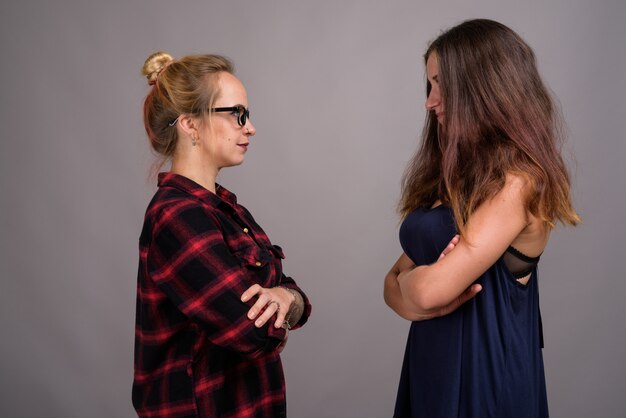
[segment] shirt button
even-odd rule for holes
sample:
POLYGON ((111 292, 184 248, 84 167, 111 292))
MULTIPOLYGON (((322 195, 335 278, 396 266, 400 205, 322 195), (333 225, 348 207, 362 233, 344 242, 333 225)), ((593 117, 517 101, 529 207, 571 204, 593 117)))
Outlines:
POLYGON ((258 268, 259 267, 263 264, 259 261, 256 261, 255 264, 258 268))
POLYGON ((249 231, 248 228, 243 228, 243 232, 246 233, 250 232, 249 231))

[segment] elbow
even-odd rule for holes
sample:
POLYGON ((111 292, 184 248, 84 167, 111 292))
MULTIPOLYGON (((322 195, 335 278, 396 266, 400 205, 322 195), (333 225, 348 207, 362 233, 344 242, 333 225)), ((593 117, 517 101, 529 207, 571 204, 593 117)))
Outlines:
POLYGON ((260 357, 277 350, 285 338, 286 331, 282 329, 276 329, 281 330, 274 335, 270 337, 269 336, 260 340, 255 344, 251 346, 249 350, 247 349, 239 351, 239 354, 251 360, 257 359, 260 357))
MULTIPOLYGON (((391 272, 385 276, 383 287, 383 297, 384 301, 387 306, 392 307, 391 302, 391 292, 392 280, 394 280, 394 278, 391 274, 391 272)), ((397 287, 397 283, 396 281, 396 285, 397 287)))
POLYGON ((391 300, 391 296, 389 291, 386 286, 383 293, 383 298, 385 303, 388 307, 393 308, 391 300))
POLYGON ((442 301, 440 296, 435 290, 428 286, 421 285, 414 285, 407 294, 408 302, 412 306, 413 310, 421 314, 428 314, 438 310, 445 305, 442 301))
MULTIPOLYGON (((286 330, 282 328, 275 328, 272 320, 258 329, 251 320, 245 332, 237 335, 231 330, 212 339, 214 344, 230 351, 234 351, 243 358, 254 360, 267 354, 276 351, 286 337, 286 330)), ((245 318, 246 322, 249 319, 245 318)))

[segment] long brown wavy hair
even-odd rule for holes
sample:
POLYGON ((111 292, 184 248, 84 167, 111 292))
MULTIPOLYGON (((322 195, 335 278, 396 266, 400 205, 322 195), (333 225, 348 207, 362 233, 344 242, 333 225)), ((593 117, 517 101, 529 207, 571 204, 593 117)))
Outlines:
MULTIPOLYGON (((403 218, 418 207, 430 207, 438 200, 451 207, 460 233, 464 233, 464 225, 474 211, 503 188, 507 174, 521 175, 526 181, 525 207, 528 211, 552 227, 557 220, 574 226, 581 221, 571 203, 569 176, 561 156, 562 124, 560 115, 538 72, 534 52, 514 31, 499 22, 483 19, 465 21, 446 31, 431 43, 424 56, 425 62, 431 54, 436 54, 439 62, 438 78, 445 115, 443 123, 439 124, 434 112, 428 112, 422 136, 421 146, 409 164, 402 179, 402 193, 399 205, 399 212, 403 218)), ((432 88, 427 81, 427 96, 432 88)))

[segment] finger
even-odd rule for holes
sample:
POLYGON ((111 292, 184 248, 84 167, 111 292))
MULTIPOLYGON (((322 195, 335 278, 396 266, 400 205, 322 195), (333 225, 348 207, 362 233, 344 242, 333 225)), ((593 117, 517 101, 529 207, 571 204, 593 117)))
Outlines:
POLYGON ((258 294, 263 288, 258 284, 254 284, 249 288, 242 294, 241 299, 242 302, 246 302, 251 299, 254 295, 258 294))
POLYGON ((288 290, 281 287, 267 288, 265 292, 269 296, 267 301, 271 300, 277 302, 280 309, 277 310, 276 315, 276 319, 274 325, 277 328, 281 328, 284 323, 286 315, 296 297, 288 290))
POLYGON ((472 295, 476 295, 478 293, 482 290, 482 285, 478 284, 473 284, 468 290, 472 295))
POLYGON ((445 250, 446 254, 453 250, 460 241, 460 237, 458 234, 454 236, 448 244, 445 250))
POLYGON ((460 240, 460 235, 456 234, 458 235, 455 235, 444 249, 440 255, 438 259, 442 259, 444 257, 454 249, 459 242, 460 240))
POLYGON ((450 303, 444 307, 439 310, 437 314, 432 316, 434 317, 446 315, 454 311, 466 302, 474 297, 482 290, 482 286, 479 284, 473 284, 460 295, 450 303))
POLYGON ((444 249, 440 255, 439 258, 440 259, 444 258, 447 254, 453 250, 455 246, 451 243, 449 243, 444 249))
POLYGON ((482 290, 482 286, 479 284, 473 284, 473 285, 469 287, 466 291, 463 292, 459 298, 460 305, 466 302, 474 297, 482 290))
POLYGON ((256 301, 253 305, 248 312, 248 318, 252 320, 256 318, 257 316, 269 302, 270 300, 270 295, 263 293, 261 293, 256 301))
POLYGON ((276 288, 268 289, 268 293, 272 294, 272 300, 278 302, 280 309, 278 309, 276 315, 276 319, 274 323, 275 328, 281 328, 285 320, 286 315, 290 308, 292 303, 296 299, 289 291, 284 288, 280 287, 274 287, 276 288))
POLYGON ((444 256, 451 252, 455 247, 455 244, 451 242, 446 246, 442 252, 441 256, 444 256))
POLYGON ((280 305, 275 301, 270 301, 266 306, 264 311, 255 322, 255 326, 260 328, 280 309, 280 305))
POLYGON ((275 328, 282 328, 285 321, 286 315, 289 309, 290 308, 283 306, 281 303, 280 308, 277 312, 277 317, 275 322, 274 325, 275 328))

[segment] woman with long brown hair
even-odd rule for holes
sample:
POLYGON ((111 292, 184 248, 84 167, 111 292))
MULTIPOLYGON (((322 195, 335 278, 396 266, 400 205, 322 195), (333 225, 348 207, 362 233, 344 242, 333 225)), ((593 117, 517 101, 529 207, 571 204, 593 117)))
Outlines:
POLYGON ((479 19, 464 22, 442 33, 428 48, 425 55, 427 79, 427 115, 421 146, 405 172, 399 209, 403 220, 399 237, 404 251, 385 278, 385 301, 399 316, 412 321, 402 370, 394 417, 547 417, 548 413, 542 355, 543 338, 538 300, 537 265, 556 221, 575 226, 580 220, 571 203, 569 178, 560 152, 561 132, 557 110, 539 75, 533 51, 513 30, 497 22, 479 19))

